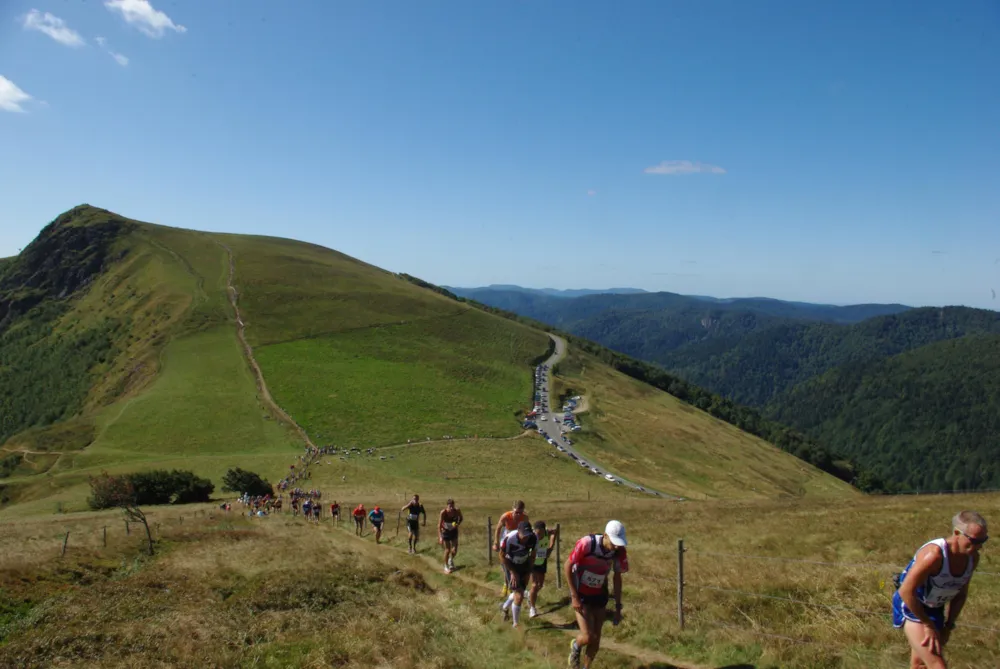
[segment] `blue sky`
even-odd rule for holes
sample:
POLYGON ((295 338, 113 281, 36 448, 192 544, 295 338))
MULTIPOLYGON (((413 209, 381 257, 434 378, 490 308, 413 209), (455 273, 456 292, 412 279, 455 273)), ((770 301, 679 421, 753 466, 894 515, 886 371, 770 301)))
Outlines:
POLYGON ((380 266, 451 286, 502 283, 563 288, 626 286, 719 296, 760 296, 838 303, 878 301, 999 307, 990 290, 1000 290, 1000 7, 993 0, 807 3, 802 1, 482 2, 203 0, 7 0, 0 9, 0 256, 14 255, 55 215, 84 201, 136 218, 181 227, 293 237, 328 246, 380 266))

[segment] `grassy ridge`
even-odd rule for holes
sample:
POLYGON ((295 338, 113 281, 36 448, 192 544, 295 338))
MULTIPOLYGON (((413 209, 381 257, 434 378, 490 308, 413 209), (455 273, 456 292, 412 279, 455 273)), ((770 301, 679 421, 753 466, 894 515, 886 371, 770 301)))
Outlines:
POLYGON ((587 395, 589 409, 582 417, 583 431, 574 434, 574 447, 588 459, 630 479, 670 493, 701 498, 821 495, 851 495, 853 488, 771 445, 701 411, 666 393, 639 382, 602 364, 594 357, 571 349, 568 359, 558 365, 557 395, 570 391, 587 395))
POLYGON ((429 320, 462 312, 469 308, 427 291, 419 290, 390 273, 327 248, 289 240, 265 237, 218 235, 219 239, 231 247, 235 255, 237 287, 240 293, 240 305, 246 316, 247 335, 252 347, 381 325, 397 324, 417 320, 429 320))

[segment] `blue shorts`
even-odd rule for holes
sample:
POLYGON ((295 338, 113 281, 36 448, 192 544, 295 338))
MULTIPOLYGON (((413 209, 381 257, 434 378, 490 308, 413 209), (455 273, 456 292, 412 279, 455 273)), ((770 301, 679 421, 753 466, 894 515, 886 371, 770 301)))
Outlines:
MULTIPOLYGON (((920 624, 919 620, 910 610, 902 600, 897 590, 894 594, 892 600, 892 610, 893 626, 896 628, 902 628, 906 620, 920 624)), ((944 606, 935 608, 925 606, 924 610, 933 623, 938 631, 943 630, 945 623, 944 606)))

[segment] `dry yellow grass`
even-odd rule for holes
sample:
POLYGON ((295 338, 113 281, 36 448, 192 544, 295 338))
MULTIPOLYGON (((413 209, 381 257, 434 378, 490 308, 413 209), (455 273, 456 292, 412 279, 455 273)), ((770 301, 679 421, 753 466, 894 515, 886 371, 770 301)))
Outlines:
MULTIPOLYGON (((436 494, 422 496, 431 519, 418 557, 405 555, 405 537, 396 538, 390 521, 386 545, 376 547, 369 535, 360 540, 328 521, 312 526, 285 516, 250 521, 235 514, 227 519, 216 508, 150 510, 161 550, 151 561, 140 556, 141 536, 124 537, 119 515, 105 512, 30 519, 0 525, 0 582, 6 602, 28 600, 31 608, 14 616, 0 653, 0 665, 141 666, 207 664, 213 666, 317 666, 338 662, 348 666, 561 666, 565 649, 566 592, 555 589, 553 572, 541 598, 544 617, 527 623, 527 636, 516 636, 497 621, 498 568, 486 564, 485 517, 505 511, 506 500, 458 499, 466 517, 456 576, 441 575, 432 526, 444 497, 436 494), (71 530, 67 557, 58 557, 64 530, 71 530), (109 525, 109 548, 101 547, 101 527, 109 525)), ((768 668, 905 667, 906 645, 887 620, 891 573, 903 566, 919 543, 946 532, 950 516, 959 508, 974 507, 991 519, 1000 518, 1000 496, 986 495, 779 501, 673 502, 625 498, 570 502, 540 493, 526 496, 530 516, 563 525, 562 556, 578 536, 601 530, 608 517, 620 517, 629 528, 631 572, 625 579, 625 621, 606 630, 608 641, 620 644, 600 657, 602 667, 657 666, 651 658, 679 657, 678 666, 768 668), (676 620, 676 547, 679 537, 686 540, 687 630, 679 631, 676 620), (831 565, 722 557, 712 553, 846 563, 831 565), (871 611, 873 615, 754 596, 784 597, 826 606, 871 611)), ((952 668, 1000 667, 1000 636, 960 625, 948 650, 952 668)), ((1000 576, 983 574, 976 578, 961 622, 995 628, 1000 617, 1000 576)), ((1000 574, 1000 562, 986 545, 981 571, 1000 574)))

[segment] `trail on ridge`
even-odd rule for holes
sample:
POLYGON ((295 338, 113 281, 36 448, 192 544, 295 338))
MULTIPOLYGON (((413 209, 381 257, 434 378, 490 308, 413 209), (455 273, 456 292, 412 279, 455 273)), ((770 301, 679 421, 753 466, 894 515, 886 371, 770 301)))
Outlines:
POLYGON ((312 448, 317 448, 305 430, 286 412, 274 401, 268 389, 261 369, 245 336, 245 325, 242 319, 238 304, 238 292, 233 283, 235 270, 234 255, 231 249, 227 245, 217 242, 227 252, 229 261, 229 269, 227 281, 227 287, 230 301, 235 313, 237 335, 254 376, 260 399, 276 417, 294 429, 306 444, 312 448))

